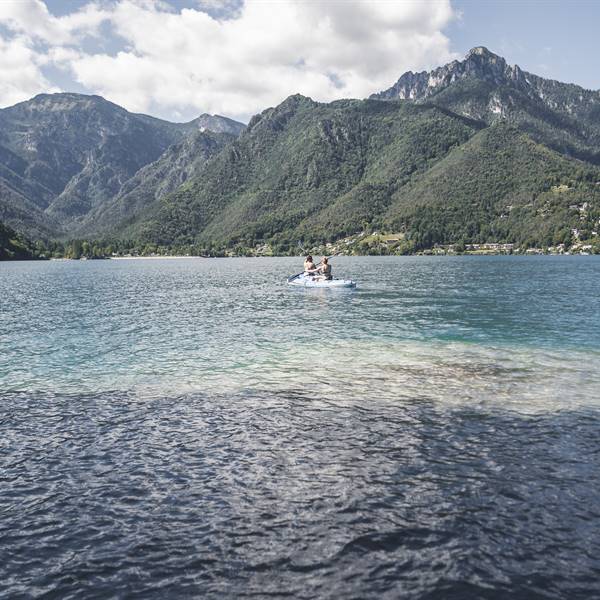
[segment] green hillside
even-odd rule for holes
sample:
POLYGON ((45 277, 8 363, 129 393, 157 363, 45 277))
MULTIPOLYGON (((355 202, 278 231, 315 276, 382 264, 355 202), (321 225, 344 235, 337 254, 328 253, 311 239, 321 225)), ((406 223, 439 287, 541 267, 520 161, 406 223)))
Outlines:
POLYGON ((292 249, 298 240, 315 245, 367 230, 402 232, 410 249, 420 250, 437 244, 507 242, 528 246, 547 246, 591 238, 597 227, 600 205, 600 168, 567 156, 536 142, 516 126, 502 120, 489 126, 434 106, 403 101, 341 101, 323 105, 301 96, 294 96, 255 118, 241 137, 205 165, 197 178, 155 205, 153 217, 129 233, 153 244, 194 244, 217 247, 254 246, 266 241, 282 252, 292 249))
POLYGON ((0 222, 0 260, 25 260, 35 258, 35 250, 31 242, 19 234, 9 227, 0 222))
POLYGON ((209 162, 194 180, 160 203, 153 218, 139 230, 143 237, 155 243, 191 242, 253 245, 262 240, 271 240, 283 246, 293 243, 300 236, 308 240, 330 239, 356 231, 387 209, 393 193, 407 182, 425 172, 452 149, 465 142, 480 129, 482 125, 435 108, 399 103, 351 100, 322 105, 302 96, 292 96, 276 108, 267 110, 253 119, 241 137, 209 162))
POLYGON ((397 192, 388 211, 381 219, 381 225, 406 232, 419 249, 463 240, 477 243, 496 242, 510 242, 532 246, 547 246, 574 241, 571 231, 577 228, 580 239, 589 239, 597 228, 600 211, 600 169, 563 156, 537 143, 516 128, 502 122, 480 131, 466 143, 452 152, 416 181, 397 192))

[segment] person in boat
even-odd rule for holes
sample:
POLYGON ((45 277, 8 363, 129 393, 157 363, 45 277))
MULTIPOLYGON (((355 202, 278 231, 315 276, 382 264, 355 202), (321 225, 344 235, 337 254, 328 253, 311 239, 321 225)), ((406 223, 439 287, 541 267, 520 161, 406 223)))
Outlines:
POLYGON ((318 278, 320 280, 333 280, 332 273, 332 269, 327 257, 323 257, 320 265, 317 269, 320 274, 318 278))
POLYGON ((305 260, 304 263, 304 270, 305 274, 309 275, 313 275, 317 274, 317 268, 315 264, 311 255, 308 255, 305 260))

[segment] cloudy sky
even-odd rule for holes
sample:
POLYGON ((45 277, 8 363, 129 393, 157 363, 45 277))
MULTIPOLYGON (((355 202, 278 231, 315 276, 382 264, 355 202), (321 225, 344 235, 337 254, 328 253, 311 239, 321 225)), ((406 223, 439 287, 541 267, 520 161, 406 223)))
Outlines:
POLYGON ((597 65, 600 43, 596 29, 600 20, 600 2, 593 0, 565 1, 549 0, 175 0, 0 0, 0 107, 8 106, 43 92, 70 91, 99 94, 135 112, 143 112, 175 121, 186 121, 204 112, 222 114, 245 121, 252 115, 298 91, 322 102, 344 97, 363 97, 390 86, 404 71, 429 69, 464 55, 472 46, 483 45, 526 70, 593 89, 600 89, 600 70, 597 65))

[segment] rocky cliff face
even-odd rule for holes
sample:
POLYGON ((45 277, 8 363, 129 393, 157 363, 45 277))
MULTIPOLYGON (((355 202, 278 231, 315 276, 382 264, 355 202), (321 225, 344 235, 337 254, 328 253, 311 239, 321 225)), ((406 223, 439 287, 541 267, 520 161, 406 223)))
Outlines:
MULTIPOLYGON (((216 133, 203 127, 192 132, 171 146, 155 161, 143 167, 123 185, 116 196, 90 212, 81 222, 74 231, 78 236, 109 234, 118 226, 133 219, 151 209, 154 203, 175 190, 200 170, 207 161, 226 145, 236 138, 238 134, 226 133, 216 133)), ((239 122, 232 126, 223 118, 218 118, 224 120, 211 123, 217 129, 228 131, 238 131, 239 122)))
POLYGON ((537 99, 543 102, 550 108, 572 113, 579 107, 588 104, 600 106, 600 91, 585 90, 579 86, 548 80, 520 69, 519 65, 509 65, 504 58, 493 53, 484 47, 475 47, 468 53, 463 61, 455 61, 431 71, 415 73, 410 71, 402 75, 394 85, 387 90, 371 95, 372 99, 391 100, 400 99, 418 101, 424 101, 435 96, 455 83, 469 79, 487 83, 494 87, 508 87, 523 92, 533 99, 537 99))
POLYGON ((463 61, 455 61, 429 72, 424 71, 417 73, 410 71, 402 75, 398 81, 389 89, 372 95, 371 99, 391 100, 398 99, 418 101, 423 101, 437 94, 442 90, 459 81, 470 78, 487 82, 495 86, 500 86, 509 83, 522 89, 526 88, 528 84, 525 73, 517 66, 511 66, 506 63, 505 59, 494 54, 484 47, 476 47, 471 50, 463 61))

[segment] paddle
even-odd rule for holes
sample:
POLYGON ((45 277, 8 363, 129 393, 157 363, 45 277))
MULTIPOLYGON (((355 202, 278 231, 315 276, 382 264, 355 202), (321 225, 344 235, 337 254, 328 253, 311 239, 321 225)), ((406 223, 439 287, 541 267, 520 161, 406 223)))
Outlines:
POLYGON ((288 277, 288 281, 291 281, 296 278, 305 273, 305 271, 303 271, 295 275, 288 277))

